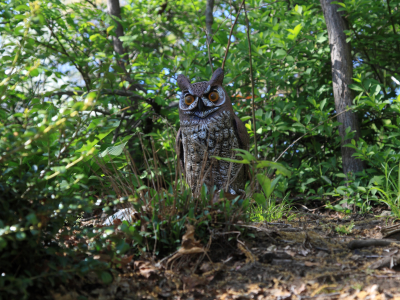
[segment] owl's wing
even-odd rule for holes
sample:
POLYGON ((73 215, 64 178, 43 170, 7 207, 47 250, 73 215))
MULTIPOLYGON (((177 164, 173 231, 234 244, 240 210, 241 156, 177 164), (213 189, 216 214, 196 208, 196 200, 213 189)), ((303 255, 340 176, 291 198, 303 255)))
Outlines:
POLYGON ((178 160, 180 164, 181 169, 185 177, 186 177, 184 166, 185 165, 184 160, 184 152, 183 148, 182 141, 181 129, 179 129, 177 133, 175 144, 175 147, 176 151, 178 160))
POLYGON ((243 122, 235 115, 234 118, 234 125, 236 132, 238 136, 241 149, 248 150, 249 148, 249 146, 250 138, 246 128, 243 122))

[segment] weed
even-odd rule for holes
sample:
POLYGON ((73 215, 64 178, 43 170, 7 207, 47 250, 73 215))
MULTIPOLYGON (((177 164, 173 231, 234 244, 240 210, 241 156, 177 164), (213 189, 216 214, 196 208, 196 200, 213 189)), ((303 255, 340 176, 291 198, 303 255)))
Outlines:
MULTIPOLYGON (((393 214, 398 218, 400 218, 400 162, 397 171, 397 177, 392 175, 396 167, 390 168, 387 162, 381 165, 384 171, 384 186, 382 187, 374 186, 369 189, 368 194, 371 194, 373 196, 371 198, 383 203, 387 204, 390 208, 393 214), (376 195, 377 192, 381 198, 378 198, 376 195)), ((382 180, 379 180, 378 183, 382 184, 382 180)))
MULTIPOLYGON (((253 222, 272 222, 281 219, 286 215, 290 214, 291 208, 289 202, 286 200, 288 195, 283 199, 281 203, 277 204, 275 199, 269 197, 265 204, 267 205, 261 205, 256 203, 250 207, 250 220, 253 222)), ((294 218, 293 214, 290 218, 294 218)))
POLYGON ((351 233, 354 226, 355 226, 353 220, 350 224, 346 225, 339 225, 335 227, 335 231, 340 234, 345 235, 347 235, 351 233))

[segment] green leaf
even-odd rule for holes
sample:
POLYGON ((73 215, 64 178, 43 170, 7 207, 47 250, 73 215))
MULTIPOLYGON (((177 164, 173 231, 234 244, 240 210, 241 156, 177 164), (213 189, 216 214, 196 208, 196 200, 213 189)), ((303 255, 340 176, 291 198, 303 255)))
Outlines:
POLYGON ((15 10, 18 11, 23 11, 28 10, 29 12, 30 8, 26 5, 20 5, 16 7, 15 10))
POLYGON ((251 162, 246 159, 242 160, 238 160, 227 158, 216 156, 212 156, 210 157, 214 158, 218 160, 221 160, 234 163, 244 164, 248 164, 251 162))
POLYGON ((260 193, 255 193, 254 192, 253 197, 255 201, 258 205, 265 206, 266 204, 266 199, 264 195, 260 193))
POLYGON ((296 4, 295 8, 294 8, 296 12, 300 14, 301 16, 302 12, 302 6, 300 6, 296 4))
POLYGON ((249 161, 255 161, 256 159, 251 153, 245 150, 241 149, 233 149, 234 151, 241 152, 236 154, 243 158, 249 161))
POLYGON ((384 180, 384 176, 374 176, 370 179, 369 184, 369 185, 374 184, 376 186, 381 186, 383 184, 384 180))
POLYGON ((0 250, 1 250, 7 246, 7 242, 4 238, 0 237, 0 250))
POLYGON ((365 187, 358 186, 357 189, 358 190, 362 192, 366 193, 367 191, 365 187))
POLYGON ((24 240, 26 237, 26 233, 24 232, 17 232, 16 235, 17 240, 24 240))
POLYGON ((350 88, 357 91, 363 92, 364 90, 361 86, 354 84, 350 84, 348 85, 349 87, 350 88))
POLYGON ((98 156, 103 158, 109 155, 113 156, 117 156, 121 154, 122 153, 124 148, 128 141, 124 142, 124 143, 114 146, 107 147, 104 151, 99 154, 98 156))
POLYGON ((26 216, 28 217, 26 217, 29 222, 33 225, 36 225, 38 222, 37 218, 35 213, 30 213, 30 214, 26 216))
POLYGON ((262 174, 257 174, 256 177, 259 183, 263 190, 264 194, 267 199, 269 198, 273 190, 273 188, 271 185, 271 181, 266 175, 262 174))
POLYGON ((381 86, 378 84, 379 85, 374 85, 371 89, 371 93, 376 96, 377 95, 379 94, 381 90, 381 86))
POLYGON ((260 161, 256 166, 257 169, 264 168, 268 167, 272 169, 276 169, 280 173, 285 176, 290 178, 291 176, 291 172, 281 164, 279 163, 274 162, 270 161, 260 161))
POLYGON ((321 35, 320 37, 319 35, 316 41, 317 43, 321 43, 325 42, 328 38, 324 36, 321 35))
POLYGON ((109 26, 106 31, 107 33, 107 34, 116 26, 113 25, 111 26, 109 26))
POLYGON ((345 8, 346 7, 345 3, 338 1, 334 1, 330 3, 335 4, 336 4, 341 6, 345 8))
POLYGON ((334 175, 337 177, 343 178, 347 178, 345 174, 341 173, 338 173, 334 175))
POLYGON ((284 55, 285 57, 287 53, 286 51, 282 49, 278 49, 275 53, 275 55, 279 57, 280 58, 284 57, 284 55))
POLYGON ((288 36, 288 38, 293 40, 294 39, 296 38, 302 28, 302 26, 303 25, 299 24, 292 30, 293 29, 288 29, 286 30, 292 33, 292 34, 288 36))
POLYGON ((330 185, 332 185, 332 182, 327 176, 323 175, 320 177, 330 185))
POLYGON ((35 77, 39 75, 39 71, 36 67, 35 69, 31 70, 29 73, 30 76, 35 77))
POLYGON ((103 282, 104 284, 108 284, 112 283, 113 279, 112 275, 108 272, 106 271, 102 271, 100 274, 100 278, 103 282))

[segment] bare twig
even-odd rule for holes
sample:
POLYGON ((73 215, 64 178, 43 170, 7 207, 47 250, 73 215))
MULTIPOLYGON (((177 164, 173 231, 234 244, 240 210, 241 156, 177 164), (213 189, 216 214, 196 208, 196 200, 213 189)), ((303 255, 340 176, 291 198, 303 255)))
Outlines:
POLYGON ((258 158, 257 147, 256 130, 255 109, 255 103, 254 86, 254 82, 252 64, 251 39, 250 41, 250 29, 249 22, 245 6, 245 1, 243 1, 243 5, 245 13, 247 31, 247 35, 249 50, 249 56, 250 76, 252 88, 252 120, 253 124, 254 140, 254 152, 256 159, 258 158))
POLYGON ((213 15, 214 1, 215 0, 207 0, 205 15, 206 17, 206 29, 207 41, 208 57, 211 70, 213 74, 213 69, 211 56, 210 49, 210 45, 212 42, 212 35, 213 37, 212 30, 212 25, 214 21, 213 15))
POLYGON ((236 24, 240 14, 242 7, 244 6, 245 0, 243 0, 243 1, 240 6, 236 17, 234 22, 231 27, 229 35, 227 47, 226 49, 224 59, 221 67, 224 71, 224 69, 225 64, 229 50, 229 48, 231 43, 231 39, 234 27, 236 24))
POLYGON ((212 34, 212 30, 213 20, 214 22, 213 16, 214 0, 207 0, 205 13, 206 21, 206 28, 208 36, 208 44, 211 44, 212 34))

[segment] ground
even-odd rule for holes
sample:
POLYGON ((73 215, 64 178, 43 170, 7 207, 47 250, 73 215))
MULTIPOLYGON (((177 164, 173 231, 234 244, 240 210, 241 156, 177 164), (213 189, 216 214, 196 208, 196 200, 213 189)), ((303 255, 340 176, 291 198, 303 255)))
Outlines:
POLYGON ((236 228, 246 228, 246 234, 233 230, 215 230, 207 245, 197 241, 191 226, 183 236, 181 249, 167 257, 154 259, 150 257, 137 259, 129 256, 123 269, 113 274, 115 280, 109 285, 101 284, 96 276, 89 277, 76 283, 72 289, 62 286, 60 291, 53 293, 56 300, 77 299, 165 299, 400 299, 400 274, 396 268, 399 247, 395 239, 385 239, 386 245, 365 247, 353 241, 368 239, 375 239, 374 243, 382 241, 382 229, 393 224, 394 219, 387 217, 378 217, 371 215, 357 215, 347 216, 332 212, 319 213, 298 213, 290 222, 286 219, 272 223, 236 224, 236 228))

